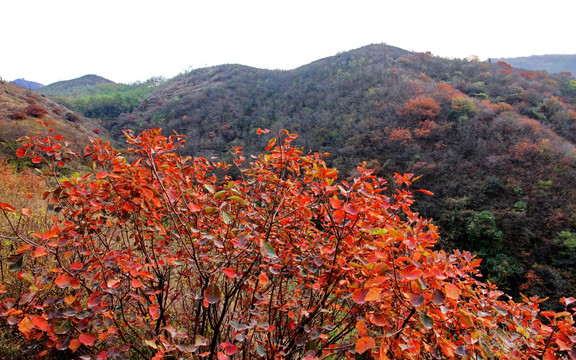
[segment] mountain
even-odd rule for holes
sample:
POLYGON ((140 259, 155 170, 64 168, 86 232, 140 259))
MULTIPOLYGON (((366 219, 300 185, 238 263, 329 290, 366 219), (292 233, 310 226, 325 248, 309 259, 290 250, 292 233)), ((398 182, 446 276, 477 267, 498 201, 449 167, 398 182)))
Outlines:
POLYGON ((37 90, 40 94, 53 96, 56 95, 64 95, 78 93, 88 93, 97 91, 101 86, 116 86, 117 84, 112 81, 97 75, 90 74, 74 79, 56 82, 45 86, 37 90))
POLYGON ((0 156, 16 163, 24 164, 29 162, 19 161, 15 156, 16 150, 19 146, 17 139, 23 136, 31 136, 43 131, 43 126, 36 120, 41 120, 45 122, 53 122, 52 126, 56 133, 60 134, 73 143, 76 149, 80 149, 89 144, 88 137, 98 137, 102 130, 96 121, 82 117, 62 106, 35 92, 7 82, 0 82, 0 156))
POLYGON ((11 83, 18 86, 26 88, 26 89, 35 90, 44 86, 45 85, 35 82, 26 80, 23 78, 19 78, 21 79, 17 79, 10 82, 11 83))
POLYGON ((195 70, 177 77, 146 97, 134 111, 103 123, 117 139, 122 139, 122 129, 140 130, 151 127, 162 127, 167 135, 175 131, 188 136, 183 152, 191 155, 229 159, 230 146, 241 146, 247 154, 261 153, 269 137, 256 135, 256 128, 287 129, 300 135, 297 143, 307 151, 332 154, 327 158, 329 165, 338 167, 341 177, 352 180, 358 162, 366 161, 376 174, 390 179, 393 172, 410 172, 423 175, 416 186, 434 191, 435 196, 418 198, 417 207, 422 214, 433 219, 442 231, 442 246, 447 250, 458 248, 471 250, 484 257, 483 270, 486 277, 511 293, 538 293, 551 296, 576 295, 576 195, 576 80, 567 74, 552 74, 516 69, 505 63, 492 63, 461 59, 448 60, 425 53, 414 53, 386 45, 371 45, 323 59, 290 71, 263 70, 240 65, 224 65, 195 70))
POLYGON ((536 71, 539 70, 545 70, 551 73, 569 72, 576 75, 576 55, 564 55, 552 54, 550 55, 534 55, 526 57, 506 58, 498 59, 508 63, 515 67, 525 69, 536 71))

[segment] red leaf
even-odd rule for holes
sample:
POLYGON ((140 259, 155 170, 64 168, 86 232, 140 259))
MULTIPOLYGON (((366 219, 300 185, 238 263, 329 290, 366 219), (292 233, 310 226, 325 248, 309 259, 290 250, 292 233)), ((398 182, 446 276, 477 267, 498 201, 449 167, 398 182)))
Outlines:
POLYGON ((56 278, 55 283, 58 287, 63 288, 68 286, 70 281, 70 278, 68 274, 64 273, 63 273, 56 278))
POLYGON ((218 286, 214 283, 213 283, 208 286, 204 292, 204 296, 206 301, 210 304, 214 304, 218 302, 221 298, 222 295, 220 290, 218 286))
POLYGON ((442 305, 445 301, 445 296, 443 292, 437 289, 434 289, 433 294, 432 302, 436 305, 442 305))
POLYGON ((177 201, 178 200, 178 196, 175 190, 172 187, 168 189, 167 188, 166 192, 170 202, 173 203, 177 201))
POLYGON ((411 294, 410 300, 411 304, 415 307, 418 307, 422 305, 424 301, 424 296, 421 294, 413 294, 412 296, 411 294))
POLYGON ((356 353, 361 354, 371 349, 375 346, 375 342, 374 339, 368 336, 364 336, 364 337, 359 338, 356 343, 356 353))
POLYGON ((224 342, 220 344, 220 346, 224 351, 226 355, 232 355, 236 353, 237 352, 237 348, 235 345, 228 342, 224 342))
POLYGON ((343 210, 347 213, 353 216, 356 216, 358 213, 358 209, 352 204, 348 204, 344 206, 343 210))
POLYGON ((385 316, 381 314, 370 314, 369 318, 368 318, 371 323, 377 326, 381 326, 380 327, 387 325, 389 322, 388 318, 385 316))
POLYGON ((187 205, 189 209, 189 210, 196 213, 201 211, 202 209, 197 205, 191 202, 187 205))
POLYGON ((142 280, 141 282, 139 279, 134 278, 131 282, 131 286, 134 288, 139 288, 143 286, 142 280))
POLYGON ((234 269, 229 268, 225 268, 223 271, 226 276, 233 279, 237 277, 238 275, 234 269))
POLYGON ((95 342, 96 338, 96 337, 90 334, 81 334, 78 339, 80 342, 86 346, 93 346, 95 342))
POLYGON ((37 328, 42 331, 44 331, 48 330, 49 326, 49 324, 47 320, 40 316, 31 316, 30 319, 36 328, 37 328))
POLYGON ((423 189, 418 189, 420 190, 415 190, 421 192, 427 195, 433 196, 434 194, 430 191, 423 189))
POLYGON ((84 267, 85 266, 81 263, 79 262, 75 262, 71 264, 69 268, 71 270, 82 270, 84 267))
POLYGON ((259 135, 265 133, 269 133, 270 130, 268 129, 264 129, 258 128, 256 132, 258 136, 259 135))
POLYGON ((42 162, 43 158, 42 160, 42 157, 38 156, 34 156, 36 157, 33 157, 31 161, 32 161, 32 163, 38 164, 42 162))
POLYGON ((39 246, 41 247, 37 247, 31 254, 31 257, 34 258, 38 258, 46 255, 50 253, 48 251, 45 247, 39 246))
POLYGON ((101 291, 97 291, 93 293, 92 293, 89 298, 88 301, 88 307, 91 308, 95 307, 95 306, 99 305, 102 294, 102 292, 101 291))
POLYGON ((404 279, 410 281, 418 279, 422 274, 423 273, 422 270, 418 269, 414 269, 409 267, 410 268, 407 268, 402 271, 402 275, 404 276, 404 279))
POLYGON ((364 304, 366 301, 366 297, 368 293, 369 290, 367 289, 356 289, 352 294, 352 300, 358 304, 364 304))
POLYGON ((19 159, 20 158, 24 157, 26 152, 26 148, 20 148, 16 151, 16 155, 19 159))
POLYGON ((155 305, 150 306, 149 310, 150 316, 151 314, 152 319, 156 320, 159 319, 160 316, 159 307, 157 304, 153 304, 155 305))
POLYGON ((102 171, 104 172, 100 172, 96 174, 96 179, 100 180, 106 178, 108 176, 108 172, 102 171))
POLYGON ((6 203, 0 203, 0 209, 1 209, 8 212, 16 212, 17 210, 17 209, 10 205, 6 203))

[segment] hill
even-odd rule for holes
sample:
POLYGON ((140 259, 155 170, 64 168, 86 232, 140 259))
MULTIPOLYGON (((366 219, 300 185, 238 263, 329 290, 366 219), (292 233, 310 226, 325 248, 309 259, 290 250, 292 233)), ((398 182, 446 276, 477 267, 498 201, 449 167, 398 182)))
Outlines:
POLYGON ((8 159, 12 162, 20 161, 15 157, 15 152, 19 145, 16 140, 25 135, 32 135, 43 131, 43 126, 36 120, 40 119, 46 122, 53 122, 52 126, 57 133, 61 134, 74 144, 77 149, 82 148, 88 144, 88 137, 96 137, 103 134, 99 124, 93 120, 85 118, 35 92, 7 82, 0 82, 0 156, 8 159))
POLYGON ((26 89, 35 90, 44 86, 45 85, 35 82, 26 80, 22 78, 18 79, 17 79, 10 82, 11 83, 18 86, 26 88, 26 89))
POLYGON ((451 60, 435 57, 428 53, 413 53, 385 45, 372 45, 323 59, 290 71, 261 70, 240 65, 226 65, 195 70, 177 77, 151 94, 132 112, 104 124, 119 139, 123 129, 140 130, 158 125, 168 134, 174 130, 187 136, 184 153, 227 159, 230 146, 242 146, 247 153, 259 153, 267 140, 256 135, 256 128, 286 129, 300 134, 298 144, 306 150, 331 153, 328 163, 339 168, 342 177, 352 179, 358 162, 366 160, 379 176, 389 176, 395 172, 410 172, 423 175, 417 184, 436 193, 434 197, 419 201, 419 210, 424 216, 433 218, 442 231, 442 245, 445 249, 462 248, 474 251, 485 257, 483 273, 507 291, 546 294, 553 296, 575 294, 576 216, 576 149, 576 81, 566 74, 552 74, 515 69, 505 63, 491 63, 459 59, 451 60))
POLYGON ((154 77, 149 79, 144 82, 138 82, 130 84, 118 84, 104 78, 94 75, 87 75, 80 78, 56 83, 52 84, 38 90, 38 92, 46 95, 56 102, 75 111, 84 116, 92 118, 103 118, 105 119, 114 118, 125 112, 131 112, 147 94, 157 89, 160 85, 164 83, 165 79, 161 77, 154 77))
POLYGON ((550 73, 554 73, 569 72, 576 75, 576 55, 566 55, 552 54, 550 55, 534 55, 526 57, 508 58, 499 59, 510 64, 515 67, 535 71, 544 70, 550 73))
POLYGON ((56 82, 45 86, 37 90, 40 94, 53 96, 58 95, 68 95, 78 93, 87 93, 94 92, 104 85, 114 86, 118 85, 112 81, 97 75, 90 74, 74 79, 56 82))

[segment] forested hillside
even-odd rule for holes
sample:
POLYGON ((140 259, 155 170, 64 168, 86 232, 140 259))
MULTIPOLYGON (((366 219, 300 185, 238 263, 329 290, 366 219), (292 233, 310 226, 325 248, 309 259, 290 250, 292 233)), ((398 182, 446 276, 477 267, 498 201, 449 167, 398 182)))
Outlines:
POLYGON ((574 142, 576 138, 576 80, 567 74, 549 74, 545 72, 518 70, 503 62, 495 63, 437 58, 427 53, 412 53, 386 45, 372 45, 315 62, 291 71, 268 71, 237 65, 226 65, 196 70, 179 76, 147 97, 134 111, 107 123, 106 127, 119 139, 123 129, 139 130, 157 126, 169 133, 174 130, 189 137, 184 151, 189 154, 227 158, 231 146, 241 146, 249 153, 256 153, 266 145, 256 134, 256 128, 286 129, 301 134, 297 144, 308 151, 332 153, 327 163, 338 168, 344 178, 354 176, 357 162, 366 160, 378 175, 389 177, 395 172, 411 172, 422 175, 418 185, 434 192, 435 197, 418 202, 419 211, 439 224, 442 234, 441 247, 470 249, 484 257, 483 270, 486 277, 512 293, 538 293, 543 295, 574 294, 576 283, 573 260, 576 250, 576 182, 574 142))

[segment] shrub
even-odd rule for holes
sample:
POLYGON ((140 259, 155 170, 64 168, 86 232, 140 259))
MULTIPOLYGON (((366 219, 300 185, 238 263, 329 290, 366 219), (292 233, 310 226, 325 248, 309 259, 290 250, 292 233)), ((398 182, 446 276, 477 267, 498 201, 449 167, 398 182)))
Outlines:
MULTIPOLYGON (((236 159, 230 164, 177 155, 184 139, 177 135, 166 137, 156 128, 137 135, 125 131, 130 148, 123 154, 97 139, 85 151, 86 158, 94 163, 94 172, 62 179, 47 196, 62 206, 61 219, 55 219, 49 230, 36 234, 17 234, 21 242, 10 261, 20 261, 19 276, 34 285, 19 298, 5 297, 0 303, 0 319, 16 326, 24 338, 61 350, 81 351, 87 357, 197 358, 226 359, 233 357, 250 359, 391 358, 537 358, 545 354, 545 359, 572 356, 576 333, 571 312, 540 312, 537 298, 517 303, 506 298, 502 292, 477 280, 480 261, 467 252, 447 252, 432 250, 439 236, 435 226, 411 211, 413 174, 395 175, 391 186, 360 164, 353 182, 338 181, 336 169, 327 168, 320 154, 306 154, 291 145, 296 136, 285 131, 271 138, 265 152, 248 164, 239 149, 232 149, 236 159), (37 259, 52 259, 50 267, 35 267, 37 259)), ((21 156, 59 161, 70 155, 60 137, 26 138, 21 156)), ((1 213, 16 217, 20 212, 9 204, 0 203, 1 213)), ((576 301, 570 298, 562 300, 567 307, 576 301)))
POLYGON ((11 119, 14 120, 22 120, 26 118, 26 113, 25 113, 21 111, 14 111, 10 116, 11 119))
POLYGON ((80 116, 72 112, 67 112, 65 115, 65 119, 71 122, 77 122, 81 120, 80 116))
POLYGON ((38 118, 42 118, 49 113, 48 112, 48 111, 42 107, 35 104, 29 104, 25 109, 25 113, 29 116, 35 117, 38 118))

